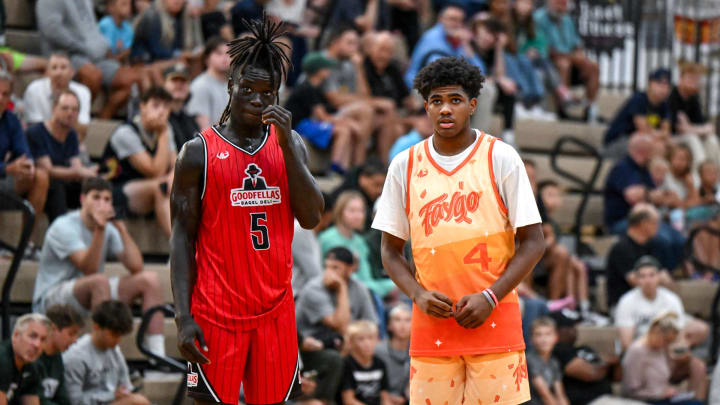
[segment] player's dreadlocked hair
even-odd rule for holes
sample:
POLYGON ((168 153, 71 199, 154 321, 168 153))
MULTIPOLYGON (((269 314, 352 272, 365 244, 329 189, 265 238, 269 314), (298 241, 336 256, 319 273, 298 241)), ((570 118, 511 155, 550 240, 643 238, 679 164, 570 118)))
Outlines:
MULTIPOLYGON (((283 22, 275 23, 263 15, 262 20, 242 20, 243 24, 249 33, 249 35, 239 37, 230 42, 228 52, 232 59, 230 69, 232 79, 237 73, 241 73, 249 66, 259 66, 269 71, 271 76, 271 85, 277 89, 287 74, 287 68, 291 63, 283 47, 290 51, 289 45, 276 40, 285 33, 285 26, 283 22), (279 72, 279 76, 276 83, 276 72, 279 72)), ((223 124, 230 116, 232 92, 228 103, 218 123, 223 124)))

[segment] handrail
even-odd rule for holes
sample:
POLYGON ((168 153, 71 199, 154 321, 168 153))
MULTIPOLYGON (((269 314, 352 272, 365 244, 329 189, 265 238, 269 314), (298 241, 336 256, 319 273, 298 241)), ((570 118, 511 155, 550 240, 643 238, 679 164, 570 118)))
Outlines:
MULTIPOLYGON (((144 343, 144 338, 151 319, 157 311, 162 311, 166 317, 175 317, 175 311, 172 305, 168 304, 152 307, 144 313, 136 337, 136 344, 141 353, 156 361, 159 364, 165 365, 171 369, 182 373, 186 376, 187 369, 186 365, 170 357, 164 356, 160 356, 150 351, 144 343)), ((172 402, 173 405, 179 405, 183 402, 186 384, 186 378, 184 377, 179 384, 174 398, 172 402)))
POLYGON ((596 147, 573 136, 566 135, 559 138, 555 144, 551 153, 551 166, 554 171, 561 176, 577 184, 582 193, 581 201, 576 212, 573 229, 576 241, 576 247, 579 249, 581 245, 581 236, 582 218, 602 165, 603 160, 602 156, 596 147), (558 158, 564 154, 564 146, 568 144, 573 144, 583 150, 589 155, 595 159, 596 163, 591 176, 589 180, 585 180, 578 177, 574 174, 565 170, 558 165, 558 158))
POLYGON ((1 246, 13 252, 13 257, 2 287, 2 303, 1 307, 2 317, 2 337, 4 341, 10 338, 10 296, 14 282, 18 272, 31 236, 35 221, 35 214, 34 209, 29 202, 11 193, 0 191, 0 210, 20 210, 23 215, 23 224, 18 245, 14 247, 5 242, 0 242, 1 246))

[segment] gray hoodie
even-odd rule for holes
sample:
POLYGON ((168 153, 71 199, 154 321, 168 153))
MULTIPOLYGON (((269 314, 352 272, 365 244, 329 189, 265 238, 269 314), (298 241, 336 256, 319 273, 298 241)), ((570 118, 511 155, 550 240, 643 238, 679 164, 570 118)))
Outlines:
POLYGON ((91 0, 38 0, 36 4, 36 12, 38 27, 43 39, 42 47, 45 54, 58 50, 66 52, 72 56, 79 55, 87 57, 91 62, 96 62, 105 58, 109 48, 108 42, 99 30, 98 25, 91 0))

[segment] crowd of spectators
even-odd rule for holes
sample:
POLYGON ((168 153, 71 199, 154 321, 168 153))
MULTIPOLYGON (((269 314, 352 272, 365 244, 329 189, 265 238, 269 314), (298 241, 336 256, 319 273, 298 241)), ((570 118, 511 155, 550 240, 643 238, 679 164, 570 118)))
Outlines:
MULTIPOLYGON (((199 131, 217 123, 228 102, 229 40, 244 34, 243 19, 268 17, 286 21, 293 68, 281 88, 279 102, 293 113, 292 127, 305 139, 315 158, 327 160, 317 171, 340 184, 326 194, 326 212, 317 230, 295 227, 293 280, 304 392, 301 402, 400 405, 407 403, 411 302, 390 280, 380 260, 380 233, 370 227, 391 159, 401 151, 428 138, 434 131, 412 82, 422 67, 443 56, 463 56, 486 76, 471 126, 488 131, 494 114, 501 116, 500 139, 514 146, 516 120, 575 120, 598 124, 599 67, 586 53, 571 12, 572 0, 104 0, 36 0, 36 17, 44 55, 28 55, 17 49, 0 48, 0 192, 21 196, 50 221, 42 246, 30 246, 26 255, 40 261, 33 297, 34 314, 17 320, 12 340, 0 345, 0 367, 13 372, 0 378, 0 401, 36 395, 57 403, 148 403, 134 392, 117 341, 132 330, 128 305, 140 299, 143 310, 163 302, 157 274, 144 270, 144 260, 123 219, 152 215, 166 237, 170 234, 169 196, 177 152, 199 131), (92 118, 122 119, 99 157, 87 153, 92 118), (119 260, 129 273, 119 279, 102 273, 106 261, 119 260), (92 317, 92 332, 77 340, 87 316, 92 317), (97 369, 110 370, 112 378, 97 379, 97 369), (22 76, 36 78, 18 92, 22 76), (572 117, 571 110, 582 106, 583 117, 572 117)), ((708 324, 686 313, 676 290, 679 277, 717 281, 713 268, 720 268, 720 144, 713 125, 704 114, 699 95, 705 67, 684 62, 675 68, 679 80, 673 85, 673 65, 649 73, 647 89, 631 95, 608 124, 602 153, 613 164, 603 188, 605 234, 618 235, 604 262, 608 311, 604 317, 593 304, 594 266, 566 243, 565 232, 554 220, 561 214, 566 189, 555 181, 537 177, 536 162, 524 160, 541 213, 547 249, 542 260, 519 288, 534 404, 630 403, 634 400, 658 404, 703 402, 708 394, 706 364, 694 351, 707 344, 708 324), (606 354, 577 344, 579 324, 614 325, 620 334, 615 348, 606 354), (702 265, 686 262, 688 236, 696 235, 690 246, 702 265)), ((164 355, 161 313, 151 321, 145 343, 155 354, 164 355)))

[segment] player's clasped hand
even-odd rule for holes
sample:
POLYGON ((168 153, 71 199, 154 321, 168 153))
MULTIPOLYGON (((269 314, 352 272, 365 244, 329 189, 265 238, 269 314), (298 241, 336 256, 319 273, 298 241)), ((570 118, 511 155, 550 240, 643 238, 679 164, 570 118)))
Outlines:
POLYGON ((265 108, 262 114, 262 122, 265 124, 272 124, 275 128, 276 134, 281 141, 286 141, 289 139, 291 131, 292 113, 278 104, 274 104, 265 108))
POLYGON ((435 291, 423 291, 415 298, 414 302, 421 310, 429 315, 440 318, 448 318, 453 316, 453 303, 451 299, 439 292, 435 291))
POLYGON ((455 317, 456 321, 463 327, 468 329, 472 329, 482 325, 482 324, 492 312, 492 308, 482 292, 465 296, 459 300, 456 306, 455 317))
POLYGON ((210 364, 210 362, 206 356, 201 352, 195 342, 197 341, 202 348, 203 351, 207 352, 208 350, 206 342, 202 331, 198 324, 189 316, 187 316, 176 319, 178 331, 178 348, 182 356, 188 361, 193 363, 210 364))

